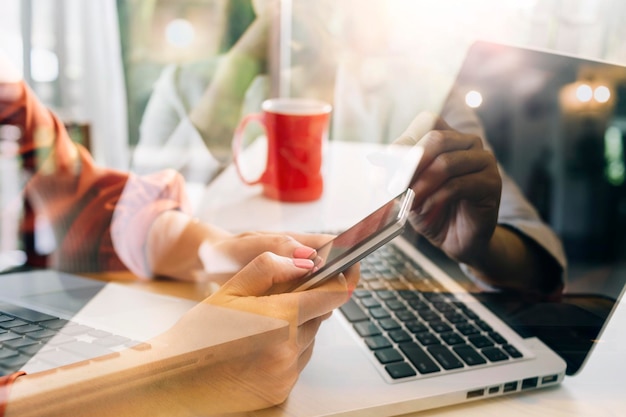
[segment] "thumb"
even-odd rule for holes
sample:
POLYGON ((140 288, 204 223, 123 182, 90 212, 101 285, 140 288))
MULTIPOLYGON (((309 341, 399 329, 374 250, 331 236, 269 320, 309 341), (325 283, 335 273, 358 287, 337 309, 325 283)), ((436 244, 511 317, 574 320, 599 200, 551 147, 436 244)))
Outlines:
POLYGON ((393 144, 404 145, 414 145, 418 143, 422 137, 432 130, 451 130, 450 126, 440 117, 434 113, 425 111, 420 113, 412 120, 407 128, 398 138, 393 141, 393 144))

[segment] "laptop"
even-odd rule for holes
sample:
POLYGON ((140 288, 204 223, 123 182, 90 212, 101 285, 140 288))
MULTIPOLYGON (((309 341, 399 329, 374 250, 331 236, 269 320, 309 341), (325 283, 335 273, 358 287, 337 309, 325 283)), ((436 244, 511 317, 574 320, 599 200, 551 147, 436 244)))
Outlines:
POLYGON ((449 97, 462 93, 481 119, 488 139, 502 164, 562 240, 569 261, 566 287, 560 301, 533 300, 505 294, 467 291, 467 279, 457 266, 410 229, 362 261, 362 282, 349 301, 320 328, 312 358, 285 404, 256 412, 254 416, 390 416, 557 386, 567 377, 575 375, 584 364, 621 297, 626 279, 624 260, 626 215, 619 209, 625 202, 624 140, 626 129, 626 67, 547 52, 478 41, 469 49, 449 97))
MULTIPOLYGON (((286 339, 288 335, 288 322, 231 309, 206 305, 187 299, 154 293, 115 283, 111 283, 51 270, 34 270, 0 274, 0 377, 21 370, 32 376, 47 375, 81 365, 81 369, 87 369, 90 364, 99 363, 99 372, 85 370, 81 383, 89 382, 90 377, 103 376, 102 369, 107 367, 106 362, 120 356, 120 351, 132 352, 138 365, 142 363, 142 352, 162 363, 151 363, 152 369, 158 365, 174 371, 179 364, 181 368, 197 365, 206 365, 267 344, 286 339), (188 331, 190 325, 193 330, 201 326, 210 326, 211 332, 188 331), (193 313, 196 321, 183 323, 182 318, 193 313), (206 319, 210 324, 199 322, 199 318, 206 319)), ((133 383, 127 371, 119 384, 133 383)), ((110 372, 117 372, 120 367, 112 367, 110 372)))

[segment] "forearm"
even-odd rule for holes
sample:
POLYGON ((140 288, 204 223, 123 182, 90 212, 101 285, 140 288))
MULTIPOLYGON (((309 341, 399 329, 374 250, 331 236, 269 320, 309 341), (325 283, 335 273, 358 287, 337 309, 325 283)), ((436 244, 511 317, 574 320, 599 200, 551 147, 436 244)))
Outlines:
POLYGON ((497 288, 507 289, 528 292, 550 293, 559 288, 563 271, 557 260, 552 257, 545 249, 531 239, 505 226, 498 225, 495 230, 487 249, 480 256, 476 256, 473 261, 467 263, 472 273, 484 282, 497 288))
POLYGON ((263 70, 262 65, 257 58, 249 55, 231 52, 224 59, 211 84, 207 89, 199 102, 189 115, 190 119, 202 136, 207 146, 216 158, 224 160, 229 157, 232 136, 239 120, 243 101, 247 90, 253 81, 263 70))
POLYGON ((213 226, 197 221, 186 214, 175 210, 164 212, 156 218, 149 231, 146 246, 146 257, 148 265, 154 276, 165 276, 194 282, 196 272, 203 270, 203 265, 199 255, 199 247, 206 242, 216 242, 231 235, 228 232, 213 226))

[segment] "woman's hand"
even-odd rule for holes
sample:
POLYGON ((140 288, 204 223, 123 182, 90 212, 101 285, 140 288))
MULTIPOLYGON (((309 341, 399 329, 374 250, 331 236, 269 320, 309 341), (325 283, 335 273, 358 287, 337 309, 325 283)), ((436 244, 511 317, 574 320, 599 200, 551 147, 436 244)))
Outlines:
POLYGON ((234 274, 260 254, 264 252, 271 252, 281 256, 306 259, 313 259, 316 254, 315 248, 320 247, 333 237, 329 235, 315 234, 285 234, 266 232, 248 232, 223 238, 218 241, 207 241, 200 246, 198 253, 203 265, 203 274, 195 274, 200 279, 222 282, 234 274))
POLYGON ((348 299, 358 280, 358 266, 316 288, 301 292, 266 295, 272 292, 273 287, 301 277, 313 267, 313 262, 307 259, 294 259, 267 252, 260 255, 222 286, 220 290, 207 299, 204 303, 287 320, 290 325, 290 335, 287 341, 277 345, 271 345, 246 356, 220 364, 210 368, 211 389, 218 389, 225 404, 232 404, 228 411, 241 411, 262 408, 281 403, 286 399, 302 370, 312 356, 314 338, 322 321, 328 317, 334 308, 338 307, 348 299))
POLYGON ((180 211, 168 210, 159 215, 151 226, 147 240, 146 251, 147 262, 154 276, 163 276, 188 281, 213 281, 221 284, 260 254, 267 251, 283 256, 297 258, 311 258, 315 256, 315 249, 330 240, 333 236, 318 234, 284 234, 265 232, 253 232, 234 235, 224 230, 206 223, 194 220, 188 215, 180 211))

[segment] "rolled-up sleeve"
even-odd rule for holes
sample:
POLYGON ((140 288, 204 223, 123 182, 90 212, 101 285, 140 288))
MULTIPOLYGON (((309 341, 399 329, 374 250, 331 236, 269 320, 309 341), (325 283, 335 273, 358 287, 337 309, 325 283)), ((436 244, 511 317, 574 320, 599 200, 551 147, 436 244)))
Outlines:
POLYGON ((71 140, 62 122, 40 102, 23 81, 0 84, 0 125, 16 128, 19 133, 17 157, 21 159, 21 168, 28 179, 22 195, 25 202, 21 229, 31 235, 42 221, 49 225, 53 234, 55 246, 44 266, 71 272, 91 272, 129 270, 141 277, 151 276, 145 261, 144 250, 149 229, 156 217, 167 210, 190 211, 183 177, 175 171, 167 170, 143 176, 96 165, 88 151, 71 140))

